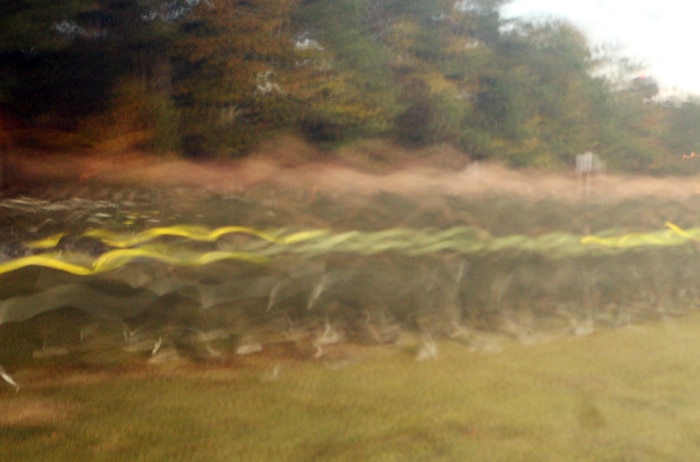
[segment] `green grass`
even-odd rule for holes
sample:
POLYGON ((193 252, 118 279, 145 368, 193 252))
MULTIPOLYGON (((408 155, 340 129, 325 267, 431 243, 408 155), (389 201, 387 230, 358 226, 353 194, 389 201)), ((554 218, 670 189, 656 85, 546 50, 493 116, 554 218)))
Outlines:
POLYGON ((342 347, 343 362, 301 360, 273 354, 235 358, 225 366, 178 364, 163 366, 132 365, 88 370, 76 368, 24 370, 14 375, 24 386, 17 394, 8 387, 0 392, 0 444, 4 460, 61 461, 89 460, 200 461, 522 461, 686 461, 695 459, 700 448, 700 387, 700 315, 562 339, 531 346, 509 343, 500 354, 473 353, 460 343, 443 341, 436 359, 417 363, 410 347, 342 347), (279 372, 273 380, 269 375, 275 367, 279 372))

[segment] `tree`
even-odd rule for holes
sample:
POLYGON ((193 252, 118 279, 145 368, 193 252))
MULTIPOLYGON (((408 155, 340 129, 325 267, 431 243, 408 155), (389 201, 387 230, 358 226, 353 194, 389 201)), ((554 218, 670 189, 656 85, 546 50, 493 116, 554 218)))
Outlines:
POLYGON ((169 108, 169 77, 168 54, 163 52, 173 40, 172 16, 154 16, 149 14, 156 5, 164 8, 164 15, 179 4, 195 4, 191 2, 80 1, 52 2, 38 0, 31 2, 17 2, 20 6, 6 7, 0 14, 0 38, 6 58, 3 74, 10 77, 0 91, 6 106, 32 124, 81 131, 88 139, 119 136, 123 130, 146 130, 152 132, 150 147, 169 142, 172 113, 169 108), (126 109, 124 97, 132 102, 126 109))
POLYGON ((328 148, 359 137, 390 137, 411 147, 446 142, 477 158, 501 158, 517 165, 564 166, 579 152, 595 148, 614 167, 654 170, 675 151, 696 149, 692 132, 696 103, 669 105, 656 102, 658 86, 654 80, 637 78, 635 63, 609 48, 591 49, 584 35, 568 22, 555 20, 534 23, 500 18, 501 0, 137 0, 35 0, 0 4, 0 110, 35 127, 57 128, 79 134, 83 143, 120 149, 179 150, 191 156, 234 157, 244 155, 255 143, 280 131, 297 131, 313 142, 328 148))
POLYGON ((183 132, 191 155, 214 154, 222 155, 239 153, 252 143, 260 132, 282 124, 285 116, 280 104, 286 92, 280 80, 282 73, 292 65, 294 44, 289 28, 290 12, 296 2, 289 0, 235 0, 224 2, 199 4, 181 27, 183 37, 177 44, 175 56, 175 75, 173 96, 183 115, 183 132))
POLYGON ((374 2, 367 0, 318 0, 302 3, 294 15, 294 24, 301 37, 311 37, 323 47, 323 51, 309 61, 303 61, 299 70, 307 76, 300 79, 303 84, 297 86, 296 96, 303 106, 296 124, 309 139, 324 142, 336 142, 350 137, 374 135, 386 133, 389 129, 394 112, 395 90, 391 75, 392 54, 383 42, 383 38, 390 28, 392 19, 387 15, 388 2, 374 2))

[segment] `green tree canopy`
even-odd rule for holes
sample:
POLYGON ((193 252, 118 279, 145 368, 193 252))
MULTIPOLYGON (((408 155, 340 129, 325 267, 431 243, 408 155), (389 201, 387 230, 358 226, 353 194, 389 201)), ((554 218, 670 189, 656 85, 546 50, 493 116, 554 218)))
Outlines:
POLYGON ((70 1, 28 0, 0 4, 0 108, 32 127, 50 127, 80 134, 88 145, 101 146, 103 140, 124 139, 124 146, 179 152, 193 156, 233 157, 243 155, 256 143, 281 131, 293 131, 322 146, 331 147, 362 137, 387 137, 412 147, 446 142, 474 158, 500 159, 516 165, 565 166, 579 152, 594 149, 614 167, 656 171, 673 170, 678 151, 697 150, 696 100, 672 104, 658 100, 656 81, 636 75, 634 63, 608 50, 592 49, 584 34, 561 19, 536 22, 501 18, 502 0, 74 0, 70 1))

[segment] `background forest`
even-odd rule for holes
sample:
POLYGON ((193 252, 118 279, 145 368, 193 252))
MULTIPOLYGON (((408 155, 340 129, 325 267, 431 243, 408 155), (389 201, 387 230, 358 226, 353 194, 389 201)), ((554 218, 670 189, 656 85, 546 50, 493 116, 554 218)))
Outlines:
POLYGON ((100 148, 105 153, 131 149, 180 154, 187 157, 227 159, 245 156, 260 142, 282 134, 301 136, 332 158, 334 149, 361 139, 385 139, 412 149, 439 144, 452 146, 471 159, 499 160, 514 166, 568 168, 575 155, 592 149, 614 170, 659 174, 698 173, 700 167, 681 158, 699 148, 700 99, 658 99, 658 86, 652 78, 639 77, 633 64, 613 50, 593 49, 583 34, 569 23, 556 20, 534 23, 504 19, 498 14, 504 0, 73 0, 69 1, 27 0, 0 4, 0 133, 0 145, 69 151, 100 148))

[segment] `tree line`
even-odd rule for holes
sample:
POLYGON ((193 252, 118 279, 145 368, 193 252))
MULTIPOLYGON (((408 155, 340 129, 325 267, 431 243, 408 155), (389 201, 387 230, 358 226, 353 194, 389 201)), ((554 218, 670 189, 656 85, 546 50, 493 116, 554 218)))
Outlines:
POLYGON ((409 147, 448 143, 474 159, 503 160, 512 165, 560 168, 569 165, 578 152, 597 151, 613 169, 657 173, 697 172, 694 162, 681 162, 682 156, 699 148, 700 99, 656 100, 658 88, 653 79, 636 77, 624 58, 592 49, 583 33, 563 20, 532 22, 503 19, 499 13, 503 0, 75 0, 60 2, 36 0, 0 4, 0 117, 22 128, 12 140, 15 144, 46 144, 38 132, 63 133, 62 150, 113 140, 157 152, 176 152, 194 158, 232 158, 244 156, 259 142, 282 133, 294 133, 327 150, 359 138, 388 138, 409 147), (621 73, 600 72, 613 67, 621 73))

